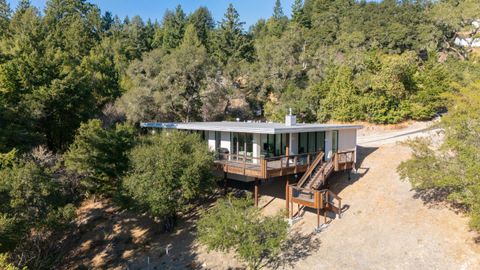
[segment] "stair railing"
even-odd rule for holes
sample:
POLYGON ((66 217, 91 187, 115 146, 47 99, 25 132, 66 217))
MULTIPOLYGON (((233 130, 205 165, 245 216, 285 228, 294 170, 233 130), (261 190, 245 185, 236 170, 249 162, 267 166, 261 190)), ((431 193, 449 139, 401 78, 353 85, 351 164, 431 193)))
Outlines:
POLYGON ((297 185, 298 187, 302 187, 305 182, 310 176, 311 174, 318 165, 323 159, 324 155, 324 151, 317 155, 317 156, 306 172, 304 174, 300 180, 297 185))
POLYGON ((331 209, 339 215, 339 218, 341 218, 342 206, 342 198, 330 190, 328 189, 323 189, 325 190, 321 190, 322 194, 324 207, 327 208, 329 205, 331 209), (335 203, 330 201, 330 197, 334 199, 338 202, 338 205, 335 205, 335 203), (337 211, 334 210, 337 209, 337 211))

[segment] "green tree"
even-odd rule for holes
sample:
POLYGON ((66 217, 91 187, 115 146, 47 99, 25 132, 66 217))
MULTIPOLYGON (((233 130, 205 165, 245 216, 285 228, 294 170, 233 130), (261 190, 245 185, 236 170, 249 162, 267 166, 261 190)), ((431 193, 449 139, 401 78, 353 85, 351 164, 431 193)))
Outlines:
POLYGON ((232 4, 230 4, 223 18, 219 24, 219 28, 217 32, 215 43, 215 49, 214 53, 219 62, 225 65, 230 61, 237 62, 244 60, 251 61, 253 58, 253 49, 252 44, 248 36, 244 34, 243 26, 245 23, 240 21, 239 14, 232 4))
POLYGON ((179 4, 174 12, 167 10, 163 18, 163 29, 162 33, 163 37, 163 48, 167 50, 173 49, 179 46, 183 39, 185 31, 186 20, 186 16, 181 6, 179 4))
POLYGON ((165 229, 171 229, 177 211, 193 200, 206 195, 211 191, 215 184, 214 178, 211 174, 213 163, 213 154, 209 152, 207 145, 202 141, 198 135, 174 131, 175 132, 163 132, 158 135, 146 138, 134 148, 130 154, 131 168, 123 180, 123 187, 134 200, 155 216, 159 217, 165 221, 165 229))
POLYGON ((401 178, 408 179, 414 188, 421 192, 435 192, 440 191, 447 195, 445 199, 450 202, 463 205, 467 208, 471 216, 470 224, 473 229, 480 230, 480 179, 477 172, 480 168, 480 163, 477 158, 480 154, 479 142, 480 122, 480 97, 478 93, 480 89, 480 85, 478 81, 465 87, 450 97, 451 106, 448 114, 442 117, 441 126, 444 130, 444 143, 439 147, 435 147, 429 139, 420 139, 407 143, 413 149, 413 157, 409 160, 402 162, 398 168, 401 178))
POLYGON ((83 123, 78 130, 74 140, 64 155, 65 165, 67 169, 81 175, 83 184, 91 193, 97 193, 111 195, 115 192, 120 185, 119 180, 128 167, 128 158, 127 153, 133 146, 133 127, 123 124, 118 124, 113 128, 103 129, 100 120, 91 120, 86 123, 83 123))
POLYGON ((181 45, 168 54, 162 49, 157 49, 151 52, 143 61, 133 62, 128 74, 132 81, 132 88, 119 100, 117 107, 127 115, 127 119, 133 122, 149 120, 174 121, 192 121, 201 117, 202 99, 201 93, 207 87, 211 64, 205 49, 198 38, 193 25, 188 25, 184 39, 181 45))
POLYGON ((227 252, 233 250, 241 260, 246 262, 250 269, 261 269, 276 259, 280 252, 282 244, 287 238, 287 232, 288 224, 281 215, 267 217, 263 217, 259 210, 253 206, 251 198, 243 198, 239 199, 229 196, 228 198, 219 200, 214 207, 203 213, 198 223, 198 237, 201 243, 205 244, 209 250, 215 250, 227 252))
POLYGON ((268 20, 267 25, 270 34, 278 37, 282 35, 283 32, 286 28, 288 22, 288 18, 284 15, 280 0, 276 0, 274 7, 273 13, 272 17, 268 20))
POLYGON ((61 191, 60 183, 54 180, 51 173, 45 168, 32 161, 27 161, 22 160, 14 162, 11 166, 0 169, 0 196, 2 204, 0 208, 0 252, 12 251, 19 243, 23 239, 29 234, 31 229, 35 228, 39 231, 70 220, 74 214, 71 211, 65 216, 66 220, 54 218, 60 212, 64 212, 63 206, 71 210, 71 205, 67 204, 68 200, 66 199, 61 191))
POLYGON ((336 67, 325 81, 326 87, 329 87, 328 93, 326 94, 325 99, 321 100, 317 115, 319 121, 324 121, 330 119, 334 119, 340 121, 352 121, 357 119, 361 119, 362 111, 358 101, 361 98, 356 94, 356 89, 353 83, 352 70, 348 67, 343 66, 339 67, 336 67))
POLYGON ((200 7, 188 17, 188 23, 194 25, 198 38, 205 47, 209 50, 210 44, 210 39, 213 30, 215 26, 215 23, 211 13, 206 7, 200 7))
POLYGON ((292 5, 292 21, 293 21, 302 26, 307 27, 309 26, 309 23, 307 18, 305 15, 303 7, 303 1, 301 0, 295 0, 293 4, 292 5))
POLYGON ((5 1, 7 0, 0 0, 0 37, 2 37, 6 34, 6 30, 8 29, 9 22, 11 14, 11 10, 9 4, 5 1))
POLYGON ((473 48, 472 46, 474 41, 480 37, 480 26, 478 23, 478 19, 480 15, 480 7, 477 0, 447 0, 443 1, 439 1, 430 8, 427 14, 433 20, 440 30, 442 34, 440 42, 445 49, 453 52, 463 59, 468 58, 473 48), (455 43, 458 38, 465 40, 466 47, 459 46, 455 43))

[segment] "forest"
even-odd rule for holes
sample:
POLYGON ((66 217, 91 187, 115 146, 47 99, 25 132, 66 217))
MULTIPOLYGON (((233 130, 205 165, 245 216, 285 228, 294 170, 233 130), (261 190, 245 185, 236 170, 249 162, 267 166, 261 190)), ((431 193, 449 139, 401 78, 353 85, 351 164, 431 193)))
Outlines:
MULTIPOLYGON (((74 216, 76 206, 84 199, 93 196, 113 198, 119 205, 129 204, 157 216, 165 217, 165 229, 174 227, 175 211, 215 187, 215 180, 207 171, 214 160, 195 135, 178 135, 167 138, 141 136, 138 124, 142 121, 203 121, 231 119, 281 121, 290 107, 301 122, 345 122, 362 121, 379 124, 392 124, 410 120, 427 120, 447 111, 454 104, 468 105, 458 96, 466 93, 478 98, 478 79, 480 75, 477 52, 471 42, 461 46, 456 42, 460 39, 472 40, 480 35, 480 6, 476 0, 386 0, 378 2, 346 0, 295 0, 291 14, 284 14, 280 0, 275 1, 270 18, 260 20, 247 29, 235 7, 230 4, 220 21, 216 21, 207 7, 201 7, 187 15, 181 6, 166 11, 161 21, 145 20, 138 16, 121 18, 84 0, 48 0, 44 10, 39 10, 27 0, 22 0, 17 7, 10 7, 6 0, 0 0, 0 267, 28 267, 32 269, 48 269, 56 260, 51 251, 74 216), (162 187, 163 193, 144 196, 153 184, 162 187), (182 152, 195 156, 194 160, 184 159, 182 152), (152 169, 159 161, 166 165, 161 169, 152 169)), ((455 185, 453 199, 464 198, 466 192, 455 185)), ((470 207, 479 208, 478 197, 469 198, 470 207)), ((406 164, 402 170, 405 177, 415 178, 406 164)), ((422 170, 423 184, 430 172, 422 170)), ((448 117, 466 117, 460 111, 448 117)), ((478 151, 465 156, 469 161, 478 151)), ((429 152, 419 158, 433 158, 429 152)), ((457 151, 467 151, 456 144, 457 151)), ((436 187, 432 182, 423 188, 436 187)), ((478 138, 472 135, 471 140, 478 142, 478 138)))

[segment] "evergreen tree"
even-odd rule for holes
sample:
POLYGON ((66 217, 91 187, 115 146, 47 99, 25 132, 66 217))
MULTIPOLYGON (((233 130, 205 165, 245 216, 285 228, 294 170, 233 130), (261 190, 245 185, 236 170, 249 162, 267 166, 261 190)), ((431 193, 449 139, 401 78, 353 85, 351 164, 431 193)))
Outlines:
MULTIPOLYGON (((9 22, 11 14, 11 10, 9 4, 5 1, 7 0, 0 0, 0 36, 1 38, 5 34, 8 27, 9 22)), ((1 56, 1 51, 0 53, 0 58, 1 56)), ((1 57, 0 59, 1 61, 1 57)))
POLYGON ((209 37, 211 32, 214 28, 215 24, 212 16, 210 11, 205 7, 200 7, 193 13, 189 16, 188 20, 189 24, 193 24, 200 40, 204 46, 208 48, 210 44, 209 43, 209 37))
POLYGON ((175 8, 175 13, 168 10, 166 12, 163 19, 163 48, 167 49, 167 50, 175 48, 179 46, 182 41, 184 35, 186 20, 186 16, 181 6, 179 5, 175 8))
POLYGON ((109 32, 109 31, 112 26, 114 22, 114 20, 113 16, 111 12, 107 11, 102 17, 102 31, 105 32, 109 32))
POLYGON ((31 3, 30 0, 21 0, 18 5, 16 9, 16 12, 23 12, 29 8, 31 7, 31 3))
POLYGON ((250 61, 253 57, 253 47, 249 38, 244 34, 243 27, 245 23, 240 21, 239 14, 232 4, 230 4, 222 20, 221 20, 217 34, 215 54, 219 62, 225 65, 230 61, 238 62, 244 60, 250 61))
POLYGON ((292 21, 293 21, 302 26, 307 27, 308 25, 308 21, 306 16, 304 12, 303 1, 301 0, 295 0, 293 4, 292 5, 292 21))
POLYGON ((267 26, 269 30, 270 34, 274 35, 275 36, 280 37, 284 31, 286 27, 288 22, 288 18, 284 15, 280 0, 276 0, 272 16, 267 23, 267 26))
POLYGON ((276 0, 275 3, 273 13, 273 19, 278 20, 282 19, 285 15, 284 16, 283 8, 282 8, 280 0, 276 0))

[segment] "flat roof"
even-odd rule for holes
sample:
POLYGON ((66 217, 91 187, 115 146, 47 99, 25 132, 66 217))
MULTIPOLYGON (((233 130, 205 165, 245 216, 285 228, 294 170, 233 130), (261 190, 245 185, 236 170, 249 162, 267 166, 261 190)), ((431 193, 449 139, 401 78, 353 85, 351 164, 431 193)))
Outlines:
POLYGON ((346 129, 360 129, 364 127, 360 125, 342 124, 306 124, 298 123, 292 126, 288 126, 282 123, 260 122, 245 122, 224 121, 220 122, 200 122, 178 123, 145 122, 140 124, 141 127, 150 128, 178 129, 185 130, 194 130, 215 131, 234 132, 268 134, 301 133, 308 132, 324 131, 346 129))

